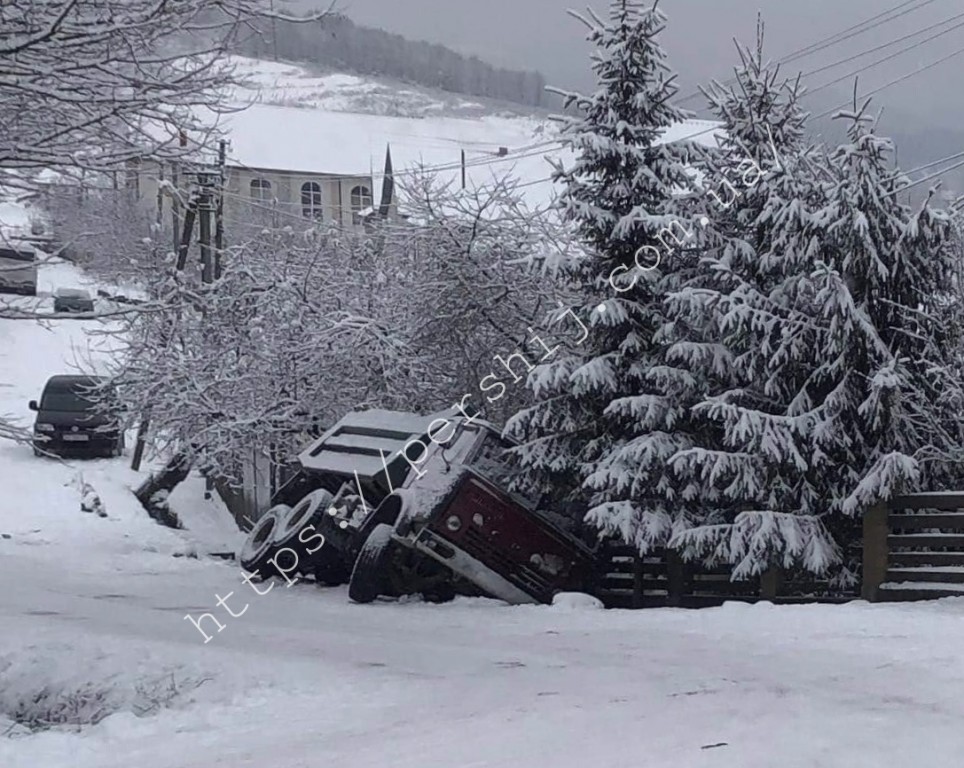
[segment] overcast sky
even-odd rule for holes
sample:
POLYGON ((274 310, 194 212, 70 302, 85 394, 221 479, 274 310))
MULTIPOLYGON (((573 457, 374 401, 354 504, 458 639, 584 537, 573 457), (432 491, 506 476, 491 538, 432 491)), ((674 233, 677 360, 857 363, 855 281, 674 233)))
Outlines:
MULTIPOLYGON (((357 22, 397 32, 411 38, 440 42, 462 52, 474 53, 496 65, 541 70, 554 85, 584 88, 591 85, 587 50, 581 24, 566 14, 566 8, 585 8, 568 0, 340 0, 341 8, 357 22)), ((762 12, 767 32, 767 51, 775 60, 899 5, 895 0, 665 0, 659 4, 669 19, 662 41, 685 93, 713 77, 728 78, 736 59, 732 39, 753 40, 757 12, 762 12)), ((912 11, 897 19, 789 65, 786 72, 808 71, 840 60, 961 14, 961 19, 901 43, 806 79, 813 88, 956 24, 962 26, 861 75, 861 85, 868 90, 964 47, 964 9, 959 0, 919 0, 904 6, 912 11)), ((964 55, 881 92, 876 103, 900 115, 900 123, 936 124, 954 128, 964 122, 964 98, 960 82, 964 61, 964 55)), ((836 88, 835 101, 849 94, 853 78, 836 88)), ((605 13, 609 3, 603 0, 592 7, 605 13)), ((834 91, 826 89, 820 93, 823 101, 834 91)))

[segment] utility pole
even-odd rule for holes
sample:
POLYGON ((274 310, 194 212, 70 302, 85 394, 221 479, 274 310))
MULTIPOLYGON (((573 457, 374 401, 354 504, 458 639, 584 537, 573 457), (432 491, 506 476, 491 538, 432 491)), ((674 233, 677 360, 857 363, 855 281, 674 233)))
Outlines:
POLYGON ((224 245, 224 192, 226 185, 226 141, 222 139, 219 143, 218 165, 219 169, 219 182, 215 216, 215 230, 214 279, 220 279, 222 272, 222 253, 224 245))
POLYGON ((175 251, 179 249, 181 240, 180 235, 179 201, 178 194, 179 174, 176 162, 172 162, 172 177, 171 181, 173 190, 171 210, 172 214, 172 223, 173 243, 175 251))
MULTIPOLYGON (((179 239, 177 230, 178 220, 178 203, 176 195, 172 203, 175 245, 177 256, 176 268, 180 273, 185 267, 194 226, 197 204, 196 199, 190 202, 184 218, 184 226, 179 239)), ((142 461, 146 443, 146 436, 150 426, 151 411, 149 405, 144 411, 139 425, 131 465, 132 470, 139 471, 142 461)), ((173 178, 177 180, 177 168, 175 164, 172 171, 173 178)), ((160 208, 157 215, 160 219, 160 208)))
MULTIPOLYGON (((179 251, 183 238, 178 236, 181 230, 179 216, 179 174, 177 161, 172 161, 172 187, 174 191, 172 202, 172 229, 173 243, 175 251, 179 251)), ((183 149, 187 147, 187 135, 182 129, 179 133, 179 147, 183 149)))
POLYGON ((131 469, 139 472, 142 461, 146 443, 146 435, 149 429, 150 421, 150 406, 147 406, 144 411, 138 427, 134 452, 132 458, 131 469))
POLYGON ((461 151, 461 187, 464 191, 466 187, 466 158, 465 151, 463 148, 461 151))
POLYGON ((186 265, 187 258, 190 242, 198 207, 198 201, 192 198, 185 213, 182 232, 178 246, 176 270, 182 273, 186 265))
POLYGON ((156 199, 156 204, 157 208, 156 215, 156 223, 159 234, 161 231, 163 208, 163 192, 164 170, 163 164, 159 164, 159 172, 156 199))
POLYGON ((199 240, 202 268, 202 283, 207 284, 214 282, 214 260, 212 251, 211 226, 211 218, 214 212, 214 208, 212 196, 213 180, 213 175, 208 173, 199 174, 200 187, 197 207, 199 215, 199 240))

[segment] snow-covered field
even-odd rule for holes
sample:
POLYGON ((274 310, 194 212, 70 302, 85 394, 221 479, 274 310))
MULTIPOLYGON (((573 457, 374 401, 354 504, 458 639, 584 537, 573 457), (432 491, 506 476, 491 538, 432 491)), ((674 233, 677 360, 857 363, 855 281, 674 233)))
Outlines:
MULTIPOLYGON (((197 482, 178 491, 175 507, 186 512, 190 531, 172 532, 149 521, 128 491, 137 480, 124 459, 66 463, 34 458, 28 446, 3 443, 0 447, 0 760, 1 768, 237 768, 250 767, 411 768, 760 768, 958 766, 964 754, 964 653, 964 598, 926 604, 775 607, 732 604, 709 610, 604 611, 572 607, 510 607, 487 600, 460 600, 442 607, 415 602, 350 605, 345 590, 277 584, 257 595, 233 564, 203 556, 214 547, 237 544, 218 506, 202 504, 197 482), (77 478, 81 475, 103 496, 107 518, 81 512, 77 478), (13 720, 38 726, 52 719, 75 724, 31 731, 13 720), (208 643, 190 621, 210 612, 201 626, 212 636, 208 643)), ((63 371, 87 343, 84 322, 0 320, 0 411, 30 422, 26 405, 49 375, 63 371)), ((43 267, 48 287, 83 281, 68 264, 43 267)))
MULTIPOLYGON (((218 118, 217 125, 229 137, 228 158, 244 166, 352 175, 372 173, 380 187, 387 145, 391 148, 396 181, 403 187, 417 167, 431 169, 440 181, 460 185, 462 150, 466 155, 466 183, 469 188, 480 187, 507 176, 517 180, 527 203, 538 206, 548 203, 554 196, 550 160, 569 162, 572 156, 557 140, 558 125, 547 112, 495 102, 484 103, 444 92, 375 78, 338 73, 318 74, 296 65, 237 57, 233 60, 246 86, 235 91, 233 101, 248 108, 218 118)), ((666 131, 666 140, 689 139, 715 146, 715 123, 694 119, 666 131)))

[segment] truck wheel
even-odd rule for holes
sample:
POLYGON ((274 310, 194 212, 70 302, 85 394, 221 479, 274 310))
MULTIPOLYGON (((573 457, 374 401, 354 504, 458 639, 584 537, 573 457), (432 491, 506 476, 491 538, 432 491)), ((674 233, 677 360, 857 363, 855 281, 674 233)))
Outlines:
POLYGON ((314 562, 323 555, 325 544, 315 545, 313 540, 318 540, 318 524, 327 512, 334 495, 324 489, 318 489, 310 493, 300 500, 294 507, 288 508, 279 515, 278 524, 272 537, 275 551, 286 549, 294 552, 297 559, 296 567, 290 573, 305 575, 314 571, 314 562), (302 532, 311 527, 308 538, 303 541, 302 532))
POLYGON ((324 489, 318 489, 306 495, 294 506, 286 509, 279 517, 279 524, 276 529, 273 538, 276 545, 283 546, 296 539, 298 535, 307 526, 317 524, 319 520, 327 511, 334 497, 332 493, 324 489))
POLYGON ((278 575, 276 568, 269 562, 278 550, 273 541, 273 536, 279 523, 279 517, 291 510, 285 505, 279 505, 270 509, 255 525, 249 534, 241 550, 239 557, 240 564, 245 571, 256 574, 265 579, 278 575))
POLYGON ((349 584, 349 598, 355 603, 371 603, 386 590, 389 580, 387 571, 393 555, 394 545, 392 538, 393 527, 383 523, 376 526, 362 546, 354 565, 349 584))

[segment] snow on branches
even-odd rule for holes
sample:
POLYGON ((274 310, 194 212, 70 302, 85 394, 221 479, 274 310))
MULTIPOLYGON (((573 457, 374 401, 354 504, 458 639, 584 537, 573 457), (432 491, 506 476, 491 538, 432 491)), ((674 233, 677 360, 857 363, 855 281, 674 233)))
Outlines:
POLYGON ((677 531, 670 543, 688 556, 734 564, 734 576, 758 573, 769 565, 796 566, 821 574, 840 565, 841 554, 857 533, 852 520, 873 504, 921 486, 940 487, 960 477, 962 387, 958 306, 948 293, 955 270, 947 217, 926 203, 915 211, 897 200, 902 178, 890 167, 890 143, 876 135, 865 105, 838 117, 850 121, 849 141, 828 156, 801 143, 803 119, 796 82, 779 82, 757 52, 742 51, 744 65, 733 88, 716 87, 710 98, 730 137, 706 174, 711 180, 748 157, 764 164, 774 144, 783 161, 725 209, 715 208, 701 275, 669 299, 673 316, 689 326, 694 339, 721 345, 732 364, 725 377, 697 345, 677 347, 678 356, 694 377, 710 385, 690 412, 705 425, 697 445, 670 458, 674 471, 689 484, 686 494, 696 501, 689 529, 677 531))
MULTIPOLYGON (((448 408, 467 392, 476 392, 499 350, 519 348, 546 302, 539 274, 527 266, 541 248, 543 217, 522 209, 511 183, 504 181, 466 195, 446 191, 427 178, 417 177, 408 193, 411 223, 381 222, 365 234, 331 229, 259 228, 223 255, 224 273, 220 280, 204 286, 193 267, 152 287, 155 310, 134 315, 117 334, 127 347, 115 371, 117 382, 133 409, 149 408, 156 449, 178 446, 204 471, 236 480, 240 463, 254 451, 270 452, 281 459, 301 449, 311 433, 328 427, 350 409, 372 407, 428 412, 448 408)), ((490 419, 517 406, 524 389, 520 386, 489 408, 490 419)))
POLYGON ((510 419, 508 431, 523 442, 517 453, 522 467, 588 507, 587 522, 645 552, 664 545, 708 564, 729 563, 736 579, 779 566, 848 578, 855 563, 841 563, 856 532, 855 519, 868 507, 903 491, 960 483, 963 440, 960 297, 953 292, 960 265, 948 217, 926 202, 914 210, 898 200, 903 179, 891 166, 888 142, 878 137, 864 105, 839 116, 850 123, 848 141, 831 154, 806 144, 799 82, 783 79, 762 59, 762 33, 755 51, 739 48, 742 64, 733 87, 716 84, 705 93, 726 131, 718 150, 704 154, 652 144, 660 128, 676 118, 671 81, 656 40, 663 16, 630 0, 616 0, 609 20, 588 19, 599 90, 590 98, 570 97, 583 114, 569 119, 561 133, 578 155, 572 167, 556 174, 567 186, 559 204, 590 252, 561 273, 578 307, 593 318, 588 343, 534 370, 528 381, 536 402, 510 419), (674 218, 695 237, 652 269, 633 265, 633 254, 674 218), (685 163, 699 163, 700 185, 686 194, 685 163), (604 275, 625 264, 626 281, 609 285, 604 275), (739 171, 748 165, 759 171, 751 179, 739 171))
POLYGON ((198 108, 218 109, 224 104, 225 88, 233 76, 225 58, 231 42, 250 20, 267 16, 282 17, 283 0, 276 5, 265 0, 197 0, 170 2, 151 0, 22 0, 0 3, 0 121, 5 126, 0 136, 0 169, 31 173, 47 168, 113 168, 130 159, 180 151, 180 131, 205 132, 198 118, 198 108))
POLYGON ((596 48, 593 67, 600 87, 590 96, 569 95, 567 103, 580 111, 565 121, 560 136, 577 155, 570 168, 558 167, 555 178, 566 185, 559 201, 561 212, 581 238, 588 254, 562 268, 559 276, 573 296, 570 307, 578 316, 591 318, 591 336, 579 349, 570 348, 530 374, 529 385, 536 401, 508 422, 508 432, 523 444, 516 454, 529 479, 549 483, 556 495, 586 502, 591 507, 589 521, 607 533, 615 533, 646 548, 664 542, 676 509, 667 459, 690 444, 682 425, 691 381, 665 360, 663 296, 677 285, 693 257, 683 250, 661 259, 657 269, 644 269, 635 258, 642 248, 665 252, 665 232, 696 229, 681 224, 691 215, 679 202, 680 192, 694 188, 689 166, 700 154, 691 143, 659 144, 662 133, 686 117, 671 104, 676 88, 657 39, 664 24, 663 13, 632 0, 613 2, 608 19, 582 18, 589 29, 588 39, 596 48), (615 294, 609 276, 621 269, 621 283, 615 294))

